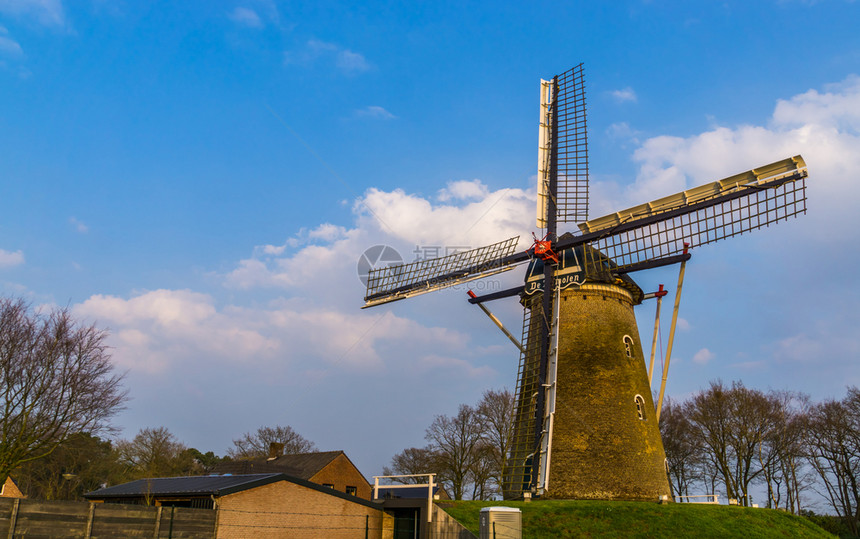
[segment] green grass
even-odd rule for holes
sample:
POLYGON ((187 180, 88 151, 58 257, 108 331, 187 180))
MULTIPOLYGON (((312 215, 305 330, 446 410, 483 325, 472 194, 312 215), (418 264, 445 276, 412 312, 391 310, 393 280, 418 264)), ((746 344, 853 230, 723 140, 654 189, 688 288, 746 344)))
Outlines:
POLYGON ((719 538, 740 537, 746 539, 783 537, 834 537, 807 519, 774 510, 728 506, 696 504, 664 504, 637 502, 536 500, 531 502, 483 502, 469 501, 443 502, 440 506, 477 536, 479 532, 479 516, 481 508, 491 506, 507 506, 522 509, 523 539, 552 539, 569 537, 620 538, 688 537, 703 538, 719 538))

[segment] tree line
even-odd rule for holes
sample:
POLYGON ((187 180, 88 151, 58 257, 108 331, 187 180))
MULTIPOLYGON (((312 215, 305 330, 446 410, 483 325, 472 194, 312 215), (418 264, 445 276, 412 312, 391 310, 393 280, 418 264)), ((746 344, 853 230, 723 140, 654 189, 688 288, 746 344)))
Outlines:
POLYGON ((693 494, 723 494, 745 505, 750 503, 750 488, 758 485, 766 494, 765 506, 800 514, 810 512, 807 504, 817 496, 823 497, 854 536, 860 528, 860 390, 849 386, 845 398, 814 403, 806 394, 786 391, 763 391, 746 387, 739 380, 728 385, 716 380, 707 388, 680 402, 669 400, 664 404, 660 419, 660 427, 667 459, 667 469, 674 494, 681 497, 693 494))
POLYGON ((271 443, 283 444, 282 455, 316 451, 316 445, 288 426, 261 427, 234 440, 224 456, 219 456, 211 451, 204 452, 187 446, 165 427, 143 428, 132 439, 106 440, 88 433, 76 433, 61 443, 48 456, 25 463, 14 470, 12 476, 23 493, 30 498, 49 500, 82 500, 84 494, 103 487, 146 478, 204 475, 210 473, 219 463, 232 461, 267 457, 271 443))
MULTIPOLYGON (((453 416, 437 415, 425 432, 426 446, 407 448, 393 457, 389 466, 384 467, 383 475, 401 475, 437 473, 436 479, 453 499, 492 499, 501 495, 506 456, 510 446, 512 428, 511 419, 514 413, 514 396, 509 389, 485 391, 480 401, 474 406, 461 404, 453 416)), ((404 482, 417 482, 421 479, 401 481, 404 482)))

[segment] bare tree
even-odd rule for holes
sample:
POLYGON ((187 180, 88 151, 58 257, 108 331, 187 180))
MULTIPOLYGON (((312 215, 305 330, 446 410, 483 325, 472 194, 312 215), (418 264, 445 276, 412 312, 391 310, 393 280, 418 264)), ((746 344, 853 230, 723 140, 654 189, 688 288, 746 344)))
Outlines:
POLYGON ((686 407, 668 398, 662 409, 659 422, 660 429, 667 461, 667 470, 673 491, 676 496, 689 496, 689 488, 697 480, 702 479, 702 461, 701 457, 702 449, 698 439, 693 431, 693 427, 686 415, 687 411, 686 407))
POLYGON ((476 411, 485 448, 480 461, 484 464, 480 469, 485 473, 477 473, 478 476, 488 475, 494 484, 491 488, 484 488, 478 499, 486 499, 489 495, 500 494, 511 443, 514 408, 514 395, 510 390, 504 388, 500 390, 488 390, 484 392, 481 400, 476 407, 476 411))
POLYGON ((498 474, 498 464, 496 452, 496 448, 483 439, 475 446, 475 456, 470 471, 470 476, 472 487, 471 499, 476 500, 484 500, 492 498, 501 493, 501 478, 498 474))
MULTIPOLYGON (((438 481, 454 499, 462 499, 467 495, 474 499, 489 499, 500 494, 507 454, 509 450, 511 434, 511 422, 514 406, 514 395, 507 389, 485 391, 477 407, 461 404, 455 417, 437 416, 425 432, 425 438, 431 443, 423 448, 409 448, 392 457, 391 465, 383 468, 384 475, 435 473, 438 481)), ((405 479, 400 482, 414 483, 420 480, 405 479)))
POLYGON ((787 391, 770 391, 767 396, 771 403, 776 426, 761 438, 758 450, 760 466, 762 470, 762 478, 767 488, 768 498, 768 507, 785 509, 795 514, 800 511, 800 492, 807 487, 807 474, 804 465, 804 447, 806 416, 809 400, 806 395, 787 391))
POLYGON ((693 427, 693 432, 715 467, 726 489, 727 497, 741 500, 743 504, 749 504, 749 485, 761 475, 777 455, 772 452, 765 456, 760 450, 763 442, 774 435, 775 430, 783 427, 777 402, 760 391, 746 388, 741 382, 734 382, 728 389, 720 381, 711 383, 708 389, 694 396, 688 404, 689 410, 687 415, 693 427))
POLYGON ((468 405, 461 404, 456 415, 452 417, 444 416, 437 416, 426 432, 426 439, 431 442, 432 447, 439 457, 439 469, 440 483, 446 486, 454 499, 463 499, 467 487, 472 478, 473 469, 478 459, 478 450, 481 443, 481 426, 474 408, 468 405))
POLYGON ((289 426, 277 426, 273 427, 259 427, 255 433, 246 433, 241 438, 233 440, 234 446, 226 451, 232 459, 248 459, 263 458, 268 456, 271 443, 283 444, 282 454, 296 454, 316 451, 316 445, 299 434, 289 426))
POLYGON ((827 497, 836 513, 843 519, 853 535, 857 536, 860 529, 860 392, 855 388, 850 388, 847 397, 842 401, 827 401, 814 406, 810 412, 808 435, 809 462, 821 480, 827 497))
POLYGON ((46 312, 34 311, 21 299, 0 298, 0 404, 2 408, 0 419, 0 484, 20 465, 45 457, 72 434, 86 432, 95 435, 113 431, 108 419, 121 410, 127 396, 121 385, 122 376, 115 373, 104 341, 107 335, 102 329, 77 323, 65 307, 46 312))
POLYGON ((126 478, 131 479, 167 477, 182 475, 193 475, 203 472, 194 459, 193 453, 164 427, 142 429, 131 441, 121 440, 116 443, 119 463, 125 468, 126 478))
MULTIPOLYGON (((390 466, 383 467, 383 475, 415 475, 422 474, 437 473, 439 461, 438 456, 431 446, 421 448, 408 448, 393 457, 390 466)), ((418 477, 411 478, 394 478, 393 481, 408 484, 423 483, 426 479, 418 477)))

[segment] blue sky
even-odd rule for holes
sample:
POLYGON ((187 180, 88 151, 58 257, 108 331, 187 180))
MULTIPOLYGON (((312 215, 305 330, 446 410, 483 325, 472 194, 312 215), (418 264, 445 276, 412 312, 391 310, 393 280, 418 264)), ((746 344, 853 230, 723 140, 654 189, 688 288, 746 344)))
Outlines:
MULTIPOLYGON (((241 433, 271 424, 290 424, 324 450, 344 449, 366 475, 377 475, 395 452, 424 444, 423 433, 435 414, 451 414, 460 403, 475 403, 484 389, 515 385, 517 353, 458 289, 362 311, 363 287, 356 275, 356 259, 371 245, 388 244, 410 257, 416 246, 479 246, 519 234, 531 237, 534 209, 539 81, 584 61, 586 69, 594 217, 799 153, 809 163, 809 213, 799 219, 695 251, 688 267, 668 394, 681 399, 719 377, 756 387, 806 391, 817 399, 843 396, 846 384, 860 385, 856 340, 860 286, 852 276, 860 246, 852 219, 860 193, 856 179, 860 164, 860 4, 846 1, 507 3, 429 2, 425 3, 143 2, 0 0, 0 289, 42 305, 68 305, 81 317, 110 329, 116 366, 127 373, 130 407, 116 419, 130 437, 141 427, 165 425, 188 445, 222 454, 241 433)), ((643 289, 675 288, 677 267, 636 275, 643 289)), ((515 300, 491 306, 516 333, 522 316, 515 300)), ((655 305, 646 303, 637 312, 647 352, 655 305)), ((515 285, 522 275, 512 271, 485 287, 515 285)), ((664 308, 664 349, 670 309, 664 308)))

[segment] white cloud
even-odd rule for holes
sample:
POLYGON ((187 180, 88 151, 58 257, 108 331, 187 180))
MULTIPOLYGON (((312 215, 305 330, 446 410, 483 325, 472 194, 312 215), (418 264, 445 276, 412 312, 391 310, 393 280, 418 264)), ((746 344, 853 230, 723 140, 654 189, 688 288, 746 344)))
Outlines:
POLYGON ((477 367, 473 365, 469 362, 459 358, 443 356, 432 354, 419 359, 419 367, 422 371, 445 372, 452 376, 463 377, 475 379, 485 379, 495 374, 495 370, 486 365, 477 367))
POLYGON ((821 93, 813 89, 787 100, 779 100, 774 111, 773 118, 775 125, 783 127, 801 127, 805 125, 814 125, 822 127, 831 127, 857 134, 860 130, 860 76, 850 75, 843 82, 826 86, 827 92, 821 93))
MULTIPOLYGON (((265 261, 253 258, 239 261, 237 267, 228 274, 225 278, 225 284, 230 287, 246 290, 254 287, 267 286, 289 286, 290 282, 280 275, 269 268, 265 261)), ((286 247, 280 248, 272 246, 265 246, 271 249, 272 254, 281 254, 286 247)))
POLYGON ((711 361, 716 355, 706 348, 703 348, 695 353, 692 359, 693 362, 702 365, 704 365, 711 361))
POLYGON ((478 178, 470 181, 465 180, 449 182, 445 189, 439 190, 438 200, 445 202, 453 200, 473 200, 486 198, 489 193, 489 189, 478 178))
POLYGON ((363 55, 335 44, 314 39, 310 39, 304 46, 294 50, 284 52, 283 59, 285 65, 294 65, 309 66, 318 62, 327 62, 343 73, 349 75, 356 74, 370 69, 371 65, 363 55))
POLYGON ((60 27, 65 26, 65 13, 61 0, 0 0, 0 13, 9 14, 15 16, 33 18, 36 22, 45 26, 55 26, 60 27))
POLYGON ((24 263, 24 253, 20 251, 11 252, 0 249, 0 268, 10 268, 13 266, 18 266, 24 263))
POLYGON ((319 239, 331 242, 338 238, 343 236, 347 233, 345 227, 337 226, 329 223, 325 223, 308 232, 308 237, 314 239, 319 239))
POLYGON ((114 349, 113 358, 121 367, 150 374, 160 374, 182 363, 204 358, 211 367, 243 365, 247 368, 264 368, 274 362, 297 369, 353 368, 362 370, 383 368, 384 360, 377 347, 409 348, 414 350, 457 349, 465 344, 467 336, 448 329, 424 327, 413 321, 383 312, 344 311, 329 307, 316 307, 302 299, 284 300, 265 307, 217 306, 211 296, 187 290, 154 290, 125 299, 114 296, 96 295, 74 307, 75 314, 110 329, 109 343, 114 349))
POLYGON ((385 119, 387 120, 396 118, 396 116, 391 113, 384 108, 380 106, 369 106, 355 111, 355 116, 360 117, 365 117, 385 119))
POLYGON ((630 87, 626 87, 626 88, 618 90, 611 91, 610 94, 618 103, 629 102, 637 102, 637 96, 634 90, 630 87))
POLYGON ((300 230, 294 237, 288 238, 283 245, 265 245, 256 247, 252 258, 239 261, 236 268, 223 277, 226 286, 245 290, 260 287, 290 288, 295 287, 302 288, 327 280, 334 279, 339 281, 356 279, 354 263, 343 264, 343 260, 356 261, 367 245, 366 234, 360 229, 349 229, 329 223, 325 223, 312 230, 300 230))
POLYGON ((25 260, 23 252, 20 250, 13 252, 6 251, 0 248, 0 268, 11 267, 23 264, 25 260))
POLYGON ((186 290, 157 290, 138 295, 127 300, 115 296, 95 295, 74 308, 76 314, 93 320, 101 326, 108 326, 112 332, 108 342, 114 347, 114 359, 121 367, 153 373, 162 372, 172 364, 201 353, 209 355, 214 359, 241 361, 271 354, 279 343, 262 334, 251 324, 230 312, 217 312, 211 296, 186 290))
POLYGON ((281 255, 288 248, 294 248, 306 242, 306 238, 301 236, 307 232, 303 228, 296 237, 288 238, 283 245, 264 245, 255 247, 255 252, 265 254, 263 255, 277 256, 281 255))
POLYGON ((340 49, 337 45, 319 40, 311 39, 306 44, 308 50, 317 55, 328 52, 336 52, 340 49))
POLYGON ((323 223, 316 228, 311 230, 303 228, 292 237, 286 239, 282 245, 268 245, 256 246, 254 250, 257 256, 274 257, 281 256, 289 249, 294 249, 313 242, 314 241, 330 242, 346 234, 347 230, 343 227, 334 225, 329 223, 323 223))
POLYGON ((282 245, 267 245, 255 248, 253 257, 242 260, 223 279, 228 287, 247 290, 259 287, 288 289, 292 290, 318 288, 320 294, 361 298, 363 289, 357 275, 357 260, 367 248, 374 245, 390 245, 400 252, 404 260, 411 261, 418 249, 424 256, 435 248, 441 256, 450 250, 480 247, 519 235, 523 238, 530 229, 535 203, 535 193, 514 189, 491 190, 479 180, 450 182, 437 196, 438 203, 418 195, 410 195, 400 190, 388 191, 371 189, 354 205, 357 221, 352 229, 325 223, 310 231, 301 231, 282 245), (332 285, 333 282, 351 287, 348 292, 332 285))
POLYGON ((70 217, 69 222, 78 232, 83 234, 88 232, 89 228, 86 224, 74 217, 70 217))
POLYGON ((237 7, 227 16, 233 21, 240 25, 252 28, 262 28, 264 25, 262 20, 258 14, 252 9, 244 7, 237 7))
POLYGON ((820 334, 817 338, 811 338, 807 333, 801 333, 779 340, 775 345, 773 351, 773 356, 783 361, 818 362, 825 351, 820 334))
MULTIPOLYGON (((826 362, 850 365, 854 362, 860 353, 860 345, 854 336, 854 328, 858 322, 856 313, 838 315, 838 320, 831 320, 821 319, 814 324, 808 326, 802 331, 781 339, 766 347, 772 358, 781 363, 800 363, 812 366, 822 365, 826 362)), ((835 304, 838 300, 830 302, 835 304)))
POLYGON ((343 71, 348 73, 361 72, 370 69, 370 65, 362 54, 354 52, 345 48, 337 53, 336 66, 343 71))
POLYGON ((8 31, 5 27, 0 26, 0 56, 15 58, 23 56, 23 50, 20 45, 20 44, 10 37, 8 31))
POLYGON ((493 243, 530 230, 532 214, 534 213, 535 194, 518 189, 503 189, 491 192, 478 182, 452 182, 440 195, 441 202, 462 201, 462 205, 445 204, 435 205, 429 200, 416 195, 410 195, 399 189, 388 192, 371 188, 356 207, 362 218, 373 221, 391 237, 417 244, 431 244, 444 245, 453 243, 476 247, 493 243), (482 198, 477 198, 482 190, 486 190, 482 198))
POLYGON ((634 142, 639 143, 637 137, 639 133, 633 129, 625 122, 611 124, 607 129, 606 132, 609 137, 617 139, 632 139, 634 142))
POLYGON ((262 252, 267 255, 273 255, 275 256, 280 255, 286 250, 287 246, 286 244, 281 246, 267 245, 261 246, 262 252))

